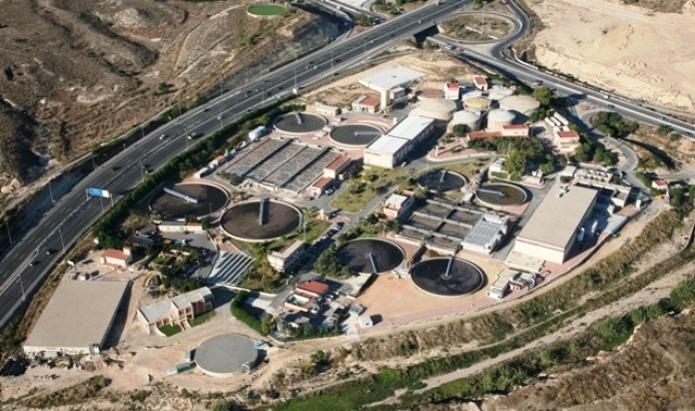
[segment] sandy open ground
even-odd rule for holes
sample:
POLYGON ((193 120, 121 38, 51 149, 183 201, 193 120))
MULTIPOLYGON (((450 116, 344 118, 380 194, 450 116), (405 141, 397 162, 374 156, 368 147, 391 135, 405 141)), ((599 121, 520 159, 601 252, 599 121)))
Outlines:
POLYGON ((684 5, 681 13, 657 13, 635 6, 627 6, 618 0, 569 0, 551 1, 532 0, 527 3, 538 15, 546 26, 537 36, 535 40, 537 58, 542 65, 567 73, 627 96, 655 104, 683 110, 692 110, 695 106, 695 78, 691 75, 695 68, 695 49, 692 45, 692 39, 695 35, 695 2, 691 0, 684 5))

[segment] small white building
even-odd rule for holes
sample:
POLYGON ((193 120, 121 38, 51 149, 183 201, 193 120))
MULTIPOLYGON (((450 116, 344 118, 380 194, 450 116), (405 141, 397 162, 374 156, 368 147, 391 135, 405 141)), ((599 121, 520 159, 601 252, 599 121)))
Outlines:
POLYGON ((503 299, 506 294, 510 291, 510 287, 509 283, 516 271, 506 269, 499 273, 496 279, 487 292, 487 296, 491 298, 499 299, 503 299))
POLYGON ((363 95, 354 100, 351 105, 353 112, 365 112, 373 114, 377 113, 380 109, 380 102, 381 100, 379 96, 372 95, 368 96, 367 95, 363 95))
POLYGON ((497 158, 489 167, 490 174, 491 173, 504 173, 505 171, 504 164, 505 166, 505 159, 503 158, 497 158))
POLYGON ((351 157, 343 154, 330 163, 324 168, 323 173, 324 177, 327 177, 333 179, 339 179, 342 174, 349 168, 352 163, 351 157))
POLYGON ((337 116, 341 113, 341 109, 339 107, 320 103, 315 103, 313 106, 314 111, 318 114, 323 115, 337 116))
POLYGON ((370 328, 374 326, 373 319, 369 316, 361 316, 363 317, 359 317, 359 326, 363 329, 370 328))
POLYGON ((482 91, 487 91, 489 87, 487 80, 484 76, 474 76, 473 79, 473 83, 475 87, 476 88, 482 91))
POLYGON ((169 232, 186 232, 201 233, 205 231, 202 223, 198 222, 192 222, 188 223, 176 221, 163 221, 159 226, 159 231, 164 233, 169 232))
POLYGON ((402 221, 407 218, 415 205, 415 201, 414 196, 403 194, 393 194, 386 200, 383 211, 384 218, 390 221, 396 221, 394 220, 402 221))
POLYGON ((267 130, 265 126, 260 126, 250 131, 248 135, 249 140, 252 142, 267 134, 267 130))
POLYGON ((459 100, 461 87, 460 83, 456 81, 449 81, 444 84, 444 90, 445 98, 453 100, 459 100))
POLYGON ((299 260, 304 249, 304 242, 297 240, 287 245, 279 251, 272 251, 267 256, 268 261, 273 269, 279 272, 284 272, 299 260))
POLYGON ((554 140, 553 138, 553 144, 558 152, 562 154, 573 153, 581 144, 579 135, 576 131, 559 129, 555 127, 553 129, 554 140))
POLYGON ((106 265, 125 268, 131 264, 133 258, 129 247, 125 247, 121 250, 109 249, 105 250, 101 253, 100 260, 101 264, 106 265))

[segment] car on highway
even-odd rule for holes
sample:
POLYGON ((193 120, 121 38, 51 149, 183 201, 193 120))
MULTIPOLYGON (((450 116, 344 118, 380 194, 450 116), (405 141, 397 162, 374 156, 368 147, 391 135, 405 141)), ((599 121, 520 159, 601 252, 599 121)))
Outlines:
POLYGON ((49 248, 49 249, 46 250, 46 255, 48 256, 52 254, 55 250, 49 248))
POLYGON ((110 169, 113 171, 117 171, 120 170, 121 167, 119 166, 114 166, 110 169))
POLYGON ((188 140, 192 140, 198 137, 199 135, 199 133, 193 132, 187 135, 188 140))
POLYGON ((34 260, 36 261, 32 261, 29 265, 31 267, 32 267, 39 264, 41 262, 38 260, 34 260))
POLYGON ((166 138, 166 134, 161 134, 159 137, 160 140, 162 140, 166 138))

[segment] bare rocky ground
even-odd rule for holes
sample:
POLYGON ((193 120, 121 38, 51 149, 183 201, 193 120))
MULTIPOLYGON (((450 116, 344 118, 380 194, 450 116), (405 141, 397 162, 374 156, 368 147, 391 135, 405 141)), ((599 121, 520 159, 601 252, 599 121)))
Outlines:
POLYGON ((112 139, 171 105, 192 100, 221 80, 262 61, 268 67, 271 63, 266 57, 277 60, 293 58, 299 50, 317 47, 338 35, 338 28, 325 18, 297 9, 281 17, 255 18, 246 14, 247 2, 199 2, 140 0, 5 0, 0 9, 0 112, 0 184, 3 188, 0 203, 6 204, 18 186, 35 181, 45 174, 58 171, 65 163, 86 153, 97 144, 112 139), (287 44, 301 38, 301 43, 287 44))
POLYGON ((664 317, 640 326, 630 340, 616 351, 604 353, 580 366, 550 374, 547 379, 539 380, 515 390, 507 396, 490 396, 479 401, 480 406, 472 402, 457 402, 419 406, 415 410, 420 411, 469 410, 473 411, 522 410, 581 410, 604 411, 627 410, 673 410, 692 409, 695 405, 695 345, 691 337, 695 331, 695 315, 691 314, 674 317, 664 317))

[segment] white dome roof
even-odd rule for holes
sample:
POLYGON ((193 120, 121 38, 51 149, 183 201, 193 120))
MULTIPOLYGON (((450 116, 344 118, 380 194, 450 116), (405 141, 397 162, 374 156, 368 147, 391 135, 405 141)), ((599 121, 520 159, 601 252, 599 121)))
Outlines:
POLYGON ((540 103, 531 96, 521 95, 512 95, 514 96, 505 97, 499 101, 500 107, 509 110, 513 110, 525 115, 527 115, 531 113, 539 107, 540 103))
POLYGON ((488 119, 499 122, 512 122, 515 118, 515 114, 509 111, 501 109, 496 109, 488 112, 488 119))
POLYGON ((482 95, 482 91, 478 90, 474 90, 472 91, 466 92, 466 93, 462 95, 462 100, 468 100, 466 99, 481 97, 482 95))
POLYGON ((420 106, 423 110, 429 111, 446 112, 451 112, 455 111, 457 107, 455 102, 453 100, 434 98, 424 98, 426 99, 421 99, 420 106))
POLYGON ((453 121, 458 122, 465 123, 478 121, 480 118, 480 114, 472 111, 466 110, 460 110, 462 111, 455 112, 453 116, 453 121))

